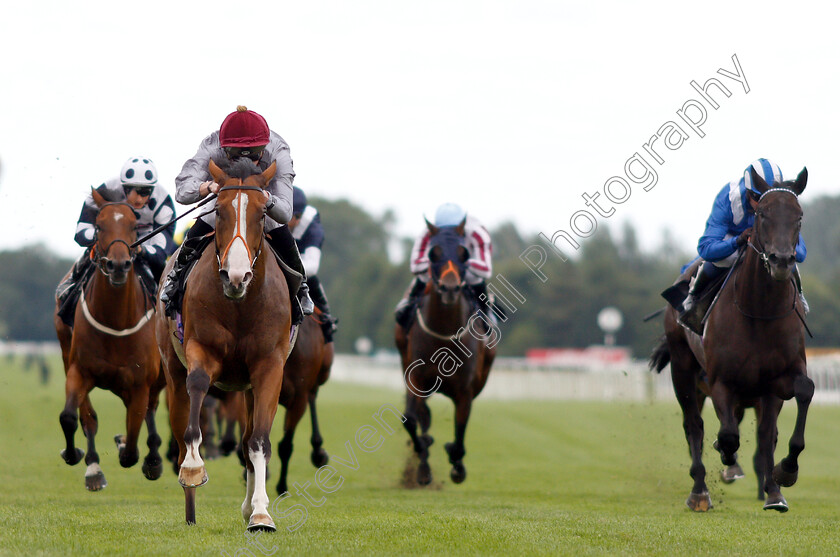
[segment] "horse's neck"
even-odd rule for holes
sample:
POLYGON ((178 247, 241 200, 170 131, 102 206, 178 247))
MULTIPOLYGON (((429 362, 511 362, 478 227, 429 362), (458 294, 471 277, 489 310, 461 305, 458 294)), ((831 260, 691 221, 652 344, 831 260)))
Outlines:
POLYGON ((115 329, 121 329, 133 327, 146 311, 144 304, 138 304, 138 300, 142 301, 143 293, 139 283, 139 279, 135 273, 134 269, 130 269, 125 285, 117 287, 113 286, 105 275, 98 269, 93 275, 89 291, 90 295, 85 297, 91 315, 100 323, 115 329))
POLYGON ((778 281, 772 278, 762 262, 758 254, 751 249, 745 257, 737 282, 738 288, 735 294, 740 307, 754 315, 764 316, 782 313, 793 305, 793 290, 790 281, 778 281))
POLYGON ((469 305, 463 292, 460 293, 457 302, 453 304, 444 304, 439 293, 433 288, 432 288, 423 307, 424 319, 432 329, 443 333, 444 334, 454 333, 457 329, 466 325, 469 311, 469 305))

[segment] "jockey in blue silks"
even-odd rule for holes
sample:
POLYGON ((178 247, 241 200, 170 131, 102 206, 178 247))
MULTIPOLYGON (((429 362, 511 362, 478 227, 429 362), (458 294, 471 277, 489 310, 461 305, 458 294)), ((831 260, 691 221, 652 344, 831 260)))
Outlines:
MULTIPOLYGON (((779 166, 761 157, 746 168, 742 177, 725 185, 715 198, 711 214, 706 223, 705 231, 698 243, 698 255, 705 261, 691 285, 686 299, 683 303, 682 316, 692 309, 696 303, 698 295, 702 293, 705 287, 734 264, 738 257, 739 249, 747 243, 756 216, 749 201, 747 190, 756 191, 750 173, 751 168, 770 185, 784 180, 779 166)), ((799 264, 805 260, 807 252, 801 233, 795 248, 795 260, 799 264)), ((802 293, 799 271, 795 264, 793 274, 804 309, 808 312, 808 306, 802 293)))

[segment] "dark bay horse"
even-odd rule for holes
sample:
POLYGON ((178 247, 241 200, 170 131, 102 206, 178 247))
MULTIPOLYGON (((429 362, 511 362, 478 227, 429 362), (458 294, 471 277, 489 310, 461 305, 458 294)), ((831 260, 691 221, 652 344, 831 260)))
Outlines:
POLYGON ((450 476, 453 482, 460 483, 466 479, 464 438, 473 400, 484 388, 495 354, 495 348, 486 342, 488 336, 483 333, 474 334, 478 320, 466 292, 465 276, 469 254, 464 245, 464 221, 457 227, 437 227, 426 221, 431 235, 429 250, 429 286, 412 324, 407 332, 398 324, 395 330, 395 342, 400 353, 407 391, 404 425, 410 435, 414 450, 420 460, 417 472, 417 484, 424 485, 431 483, 432 475, 428 462, 429 448, 434 439, 428 434, 431 424, 431 416, 426 399, 436 391, 452 399, 455 405, 455 441, 444 446, 452 466, 450 476), (421 429, 419 436, 417 430, 418 423, 421 429))
POLYGON ((651 357, 651 366, 660 371, 670 360, 673 385, 684 416, 683 424, 692 460, 690 474, 694 482, 687 504, 694 511, 705 511, 713 507, 705 481, 705 468, 702 462, 703 422, 701 415, 704 391, 712 400, 721 425, 715 445, 725 466, 734 466, 740 442, 738 425, 746 407, 756 407, 758 443, 754 462, 767 497, 764 508, 785 512, 789 508, 779 488, 792 486, 797 480, 799 455, 804 448, 804 430, 808 408, 814 391, 814 384, 807 376, 801 303, 792 276, 796 246, 801 228, 802 210, 797 199, 807 184, 807 169, 803 170, 795 180, 768 185, 752 170, 752 179, 760 194, 751 193, 750 202, 755 212, 755 223, 745 253, 722 290, 709 315, 702 338, 677 323, 675 310, 669 307, 665 317, 665 337, 651 357), (774 453, 778 434, 777 418, 784 401, 793 398, 797 401, 797 417, 787 456, 774 466, 774 453))
POLYGON ((121 398, 126 407, 126 436, 117 436, 120 465, 124 467, 133 466, 139 459, 138 440, 143 420, 147 423, 149 452, 142 466, 143 473, 150 480, 158 480, 162 471, 162 462, 158 449, 161 443, 154 420, 160 392, 165 386, 151 318, 154 311, 153 303, 143 290, 133 265, 136 253, 128 247, 136 240, 136 215, 131 206, 123 202, 109 202, 94 189, 91 194, 98 207, 95 242, 90 255, 98 269, 83 290, 77 305, 73 328, 67 326, 58 315, 58 301, 54 321, 61 348, 66 377, 66 404, 60 416, 60 423, 66 439, 66 447, 60 454, 67 464, 76 465, 84 455, 86 466, 85 483, 87 490, 96 491, 103 489, 107 484, 95 446, 98 420, 88 394, 95 387, 109 390, 121 398), (80 416, 87 443, 87 455, 75 445, 74 439, 80 416))
POLYGON ((294 347, 286 363, 279 403, 286 408, 283 439, 278 443, 277 451, 281 462, 280 477, 277 486, 277 492, 281 495, 287 491, 287 479, 289 463, 292 454, 295 429, 309 405, 312 428, 311 440, 312 450, 310 457, 312 463, 317 469, 329 462, 328 453, 322 448, 323 442, 319 428, 316 407, 316 400, 319 387, 325 383, 329 376, 334 357, 333 343, 326 343, 321 325, 314 314, 305 318, 299 329, 294 347))
POLYGON ((211 385, 227 390, 245 391, 247 423, 242 442, 247 469, 247 491, 241 510, 250 530, 276 530, 268 510, 269 500, 266 488, 266 468, 271 452, 269 436, 283 382, 283 368, 292 346, 291 308, 286 278, 264 236, 266 200, 263 190, 276 172, 275 163, 262 172, 251 162, 243 159, 222 170, 211 160, 209 169, 214 181, 221 185, 216 204, 215 250, 206 249, 193 269, 185 291, 182 308, 183 346, 173 336, 174 324, 165 315, 159 299, 156 321, 156 331, 167 379, 171 426, 179 448, 179 481, 185 490, 186 523, 195 524, 195 488, 207 482, 207 474, 199 450, 202 440, 200 422, 202 403, 211 385))

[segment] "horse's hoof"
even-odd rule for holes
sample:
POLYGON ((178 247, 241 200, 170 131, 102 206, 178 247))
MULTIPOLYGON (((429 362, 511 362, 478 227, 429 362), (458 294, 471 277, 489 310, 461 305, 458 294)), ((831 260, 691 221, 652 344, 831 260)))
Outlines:
POLYGON ((313 450, 311 454, 311 461, 313 465, 317 468, 324 466, 329 463, 329 457, 327 452, 323 448, 319 448, 317 451, 313 450))
POLYGON ((739 479, 743 479, 745 475, 742 468, 736 462, 736 464, 729 466, 720 472, 721 479, 724 483, 729 484, 739 479))
POLYGON ((60 455, 65 462, 69 465, 75 465, 83 459, 85 452, 79 448, 75 448, 74 452, 68 454, 65 448, 60 451, 60 455))
POLYGON ((143 475, 146 479, 154 481, 161 477, 163 470, 163 462, 159 457, 155 458, 151 458, 147 456, 144 460, 142 468, 143 475))
POLYGON ((204 466, 191 468, 181 467, 179 474, 179 483, 184 487, 200 487, 207 483, 208 477, 204 466))
POLYGON ((139 453, 136 449, 134 450, 128 450, 124 445, 119 454, 119 462, 122 468, 129 468, 135 465, 139 460, 139 453))
POLYGON ((692 492, 686 501, 686 505, 693 511, 698 512, 705 512, 713 508, 712 502, 708 491, 704 491, 703 493, 697 494, 692 492))
POLYGON ((763 507, 764 510, 775 510, 783 513, 788 511, 789 509, 788 505, 785 499, 780 492, 772 494, 768 494, 767 500, 763 507))
POLYGON ((116 445, 118 450, 122 451, 125 447, 125 435, 123 434, 119 434, 114 436, 114 441, 116 445))
POLYGON ((85 476, 85 486, 88 491, 99 491, 103 489, 108 485, 104 474, 98 464, 95 463, 88 466, 85 476))
POLYGON ((427 462, 422 462, 418 465, 417 474, 417 483, 422 486, 426 486, 430 484, 432 480, 432 476, 430 467, 427 462))
POLYGON ((798 468, 790 472, 784 470, 782 463, 779 463, 774 467, 772 475, 775 482, 782 487, 790 487, 794 485, 798 478, 798 468))
POLYGON ((465 468, 461 462, 454 464, 450 472, 450 477, 454 483, 459 484, 463 482, 466 478, 467 473, 465 468))
POLYGON ((250 517, 249 524, 247 528, 248 531, 263 531, 272 532, 276 531, 276 527, 272 518, 266 514, 255 514, 250 517))

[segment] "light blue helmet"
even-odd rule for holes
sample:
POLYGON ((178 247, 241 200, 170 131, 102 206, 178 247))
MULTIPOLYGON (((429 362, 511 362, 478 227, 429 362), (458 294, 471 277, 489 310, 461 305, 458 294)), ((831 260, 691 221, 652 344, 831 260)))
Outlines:
POLYGON ((452 203, 446 203, 439 206, 436 212, 434 225, 438 227, 451 226, 457 226, 461 224, 466 217, 466 213, 459 205, 452 203))
POLYGON ((760 158, 747 167, 744 172, 744 183, 747 190, 756 191, 755 186, 752 181, 750 170, 754 168, 756 172, 770 186, 777 182, 783 182, 783 177, 782 172, 779 166, 764 158, 760 158))

